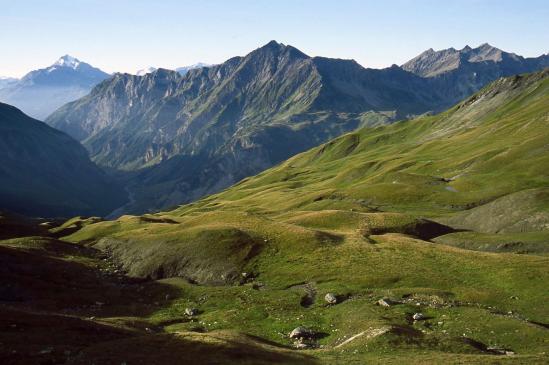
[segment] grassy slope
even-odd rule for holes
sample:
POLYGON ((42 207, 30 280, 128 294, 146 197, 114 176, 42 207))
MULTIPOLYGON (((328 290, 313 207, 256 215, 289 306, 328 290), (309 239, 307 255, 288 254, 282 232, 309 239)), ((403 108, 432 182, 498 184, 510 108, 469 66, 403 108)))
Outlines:
MULTIPOLYGON (((302 154, 217 194, 169 212, 139 217, 125 216, 116 221, 91 224, 66 238, 71 241, 96 243, 95 247, 108 251, 130 275, 157 277, 182 276, 202 284, 234 284, 222 286, 196 285, 178 277, 159 281, 178 288, 181 295, 147 318, 169 332, 191 331, 236 330, 289 346, 288 331, 299 325, 307 325, 325 335, 318 342, 324 348, 308 352, 323 361, 362 362, 375 359, 386 362, 453 362, 457 363, 503 361, 489 358, 481 344, 511 349, 518 354, 508 360, 526 363, 544 362, 548 338, 547 329, 547 299, 548 261, 545 256, 478 252, 432 243, 418 238, 426 224, 424 217, 446 222, 458 219, 464 211, 516 192, 524 194, 523 204, 515 205, 526 215, 537 214, 539 219, 523 233, 510 233, 502 236, 468 232, 446 234, 434 240, 466 248, 497 250, 496 243, 522 239, 537 246, 529 251, 537 254, 547 252, 546 199, 528 199, 530 193, 543 197, 548 178, 549 155, 547 151, 549 83, 547 72, 497 81, 468 100, 442 114, 349 134, 302 154), (397 299, 409 298, 409 302, 386 309, 375 305, 375 301, 384 295, 397 299), (186 306, 197 306, 202 312, 197 322, 183 321, 186 306), (325 306, 322 297, 331 291, 347 299, 335 306, 325 306), (306 299, 305 283, 317 298, 308 308, 300 304, 306 299), (410 314, 420 311, 432 318, 427 321, 411 323, 410 314), (371 338, 367 332, 390 327, 389 333, 371 338), (336 349, 337 344, 365 330, 365 334, 336 349), (252 279, 241 279, 240 272, 251 273, 252 279)), ((509 204, 499 204, 503 209, 486 209, 487 219, 497 227, 509 204)))
MULTIPOLYGON (((185 364, 204 364, 206 360, 219 363, 258 364, 286 363, 295 364, 314 364, 314 359, 304 354, 295 353, 258 339, 231 331, 220 331, 205 334, 195 333, 167 334, 146 319, 179 295, 179 290, 174 286, 154 281, 145 282, 124 277, 96 250, 64 242, 51 237, 18 237, 0 241, 0 275, 2 282, 0 293, 0 363, 5 364, 116 364, 127 363, 166 364, 181 363, 183 358, 185 364), (241 352, 245 346, 246 354, 241 352)), ((17 236, 21 231, 10 231, 17 236)), ((0 221, 0 228, 7 228, 0 221)))

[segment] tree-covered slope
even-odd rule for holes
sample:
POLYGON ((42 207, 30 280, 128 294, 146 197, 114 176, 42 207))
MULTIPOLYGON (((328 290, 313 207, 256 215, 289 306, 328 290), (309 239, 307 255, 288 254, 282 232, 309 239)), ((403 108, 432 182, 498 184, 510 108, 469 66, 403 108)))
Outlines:
POLYGON ((0 166, 0 208, 31 216, 71 216, 77 214, 106 214, 126 200, 124 191, 118 186, 107 175, 91 162, 85 149, 76 141, 67 135, 25 115, 19 110, 9 105, 0 103, 0 155, 2 159, 0 166))

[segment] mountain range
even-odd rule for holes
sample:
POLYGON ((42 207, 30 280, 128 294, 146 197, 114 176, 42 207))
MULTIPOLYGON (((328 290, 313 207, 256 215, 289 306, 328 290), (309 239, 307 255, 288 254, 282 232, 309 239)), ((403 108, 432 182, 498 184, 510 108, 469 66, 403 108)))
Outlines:
MULTIPOLYGON (((32 117, 43 120, 58 108, 67 103, 88 94, 95 85, 111 76, 111 75, 96 68, 69 55, 65 55, 48 67, 32 71, 20 79, 9 77, 0 77, 0 101, 18 107, 32 117)), ((211 66, 205 63, 198 63, 191 65, 177 68, 176 71, 183 75, 192 69, 211 66)), ((141 76, 154 72, 158 68, 152 67, 136 71, 136 75, 141 76)))
POLYGON ((50 116, 45 122, 82 142, 95 162, 111 171, 123 171, 118 175, 131 191, 131 204, 123 209, 128 212, 141 212, 159 209, 194 200, 206 194, 218 191, 245 177, 256 173, 293 155, 360 126, 383 124, 425 113, 441 111, 481 88, 485 84, 499 77, 543 68, 547 58, 525 59, 517 56, 507 65, 508 54, 487 45, 457 51, 465 61, 446 66, 446 59, 456 57, 451 50, 436 52, 428 51, 400 67, 394 65, 385 69, 366 69, 354 61, 309 56, 295 48, 273 41, 243 57, 235 57, 219 65, 191 70, 182 76, 178 72, 161 69, 143 76, 116 74, 98 85, 85 97, 65 105, 50 116))
POLYGON ((477 72, 479 77, 486 76, 481 72, 485 70, 487 65, 495 68, 494 73, 510 73, 515 74, 529 72, 538 69, 542 69, 549 66, 549 53, 535 58, 525 58, 516 54, 503 51, 485 43, 476 48, 472 48, 467 46, 459 50, 452 48, 436 51, 431 48, 402 65, 403 69, 423 77, 434 77, 451 72, 460 71, 477 72))
POLYGON ((125 202, 125 192, 103 171, 90 161, 87 151, 76 141, 64 133, 48 126, 44 123, 29 117, 13 106, 0 103, 0 153, 2 160, 0 167, 0 209, 30 216, 67 217, 79 214, 94 215, 104 215, 125 202))
POLYGON ((162 69, 143 75, 115 74, 96 85, 89 94, 58 109, 47 120, 53 127, 28 116, 15 107, 0 103, 0 339, 0 364, 307 364, 548 364, 549 196, 549 72, 544 57, 526 59, 483 45, 474 49, 428 51, 405 65, 379 70, 366 69, 352 61, 309 56, 290 46, 272 42, 244 56, 232 58, 223 64, 190 70, 185 74, 162 69), (130 215, 124 213, 161 209, 153 213, 130 215))
MULTIPOLYGON (((55 363, 126 363, 160 364, 183 363, 263 364, 408 363, 414 364, 547 363, 547 295, 549 236, 548 144, 549 70, 499 79, 442 113, 350 132, 304 152, 216 194, 172 210, 139 216, 125 215, 115 220, 76 217, 39 234, 0 241, 3 274, 11 284, 1 292, 5 301, 19 304, 3 308, 3 320, 14 327, 1 341, 8 344, 4 357, 21 359, 20 363, 51 359, 51 353, 27 350, 55 348, 55 363), (52 325, 56 328, 54 341, 50 338, 52 325)), ((15 226, 13 218, 0 216, 0 227, 15 226)))
POLYGON ((497 78, 524 73, 534 72, 549 67, 549 53, 533 58, 527 58, 503 51, 485 43, 476 48, 466 46, 459 51, 453 48, 437 51, 429 49, 401 66, 405 70, 429 79, 437 84, 446 86, 441 88, 443 92, 448 92, 448 96, 455 98, 455 101, 462 100, 497 78))
POLYGON ((29 72, 22 78, 0 88, 0 101, 17 107, 32 117, 42 120, 62 105, 86 95, 95 85, 111 76, 97 68, 66 54, 49 67, 29 72))

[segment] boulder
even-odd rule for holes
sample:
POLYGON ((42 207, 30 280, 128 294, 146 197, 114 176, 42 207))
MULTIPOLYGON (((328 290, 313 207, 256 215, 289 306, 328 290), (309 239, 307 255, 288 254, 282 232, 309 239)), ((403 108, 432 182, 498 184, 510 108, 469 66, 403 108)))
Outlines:
POLYGON ((417 321, 425 319, 425 315, 421 313, 415 313, 415 315, 414 313, 412 317, 413 319, 413 320, 417 321))
POLYGON ((338 300, 337 299, 336 295, 332 293, 327 293, 324 298, 326 302, 328 302, 330 304, 336 304, 338 300))
POLYGON ((391 300, 392 299, 387 298, 383 298, 379 300, 378 300, 377 304, 380 306, 387 307, 389 307, 393 305, 399 304, 399 302, 391 300))
POLYGON ((289 335, 290 338, 295 339, 306 339, 314 337, 314 332, 310 329, 306 327, 300 326, 298 328, 297 326, 294 330, 293 329, 289 335))
POLYGON ((188 316, 194 316, 198 314, 198 310, 194 308, 186 308, 185 310, 185 314, 188 316))
POLYGON ((294 343, 295 348, 298 349, 307 349, 312 348, 312 345, 308 343, 300 341, 298 341, 294 343))

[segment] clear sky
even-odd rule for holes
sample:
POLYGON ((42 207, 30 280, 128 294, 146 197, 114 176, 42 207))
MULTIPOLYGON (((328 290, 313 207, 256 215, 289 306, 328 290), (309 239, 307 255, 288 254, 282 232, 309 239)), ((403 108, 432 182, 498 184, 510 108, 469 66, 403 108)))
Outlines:
POLYGON ((243 55, 273 39, 297 47, 308 55, 355 59, 364 66, 377 68, 403 63, 426 49, 461 48, 466 45, 477 46, 485 42, 502 49, 526 56, 536 56, 549 52, 549 0, 337 0, 155 0, 0 0, 0 76, 21 76, 30 70, 48 66, 63 54, 69 54, 109 72, 118 71, 131 72, 150 66, 173 68, 199 62, 219 63, 235 55, 243 55))

